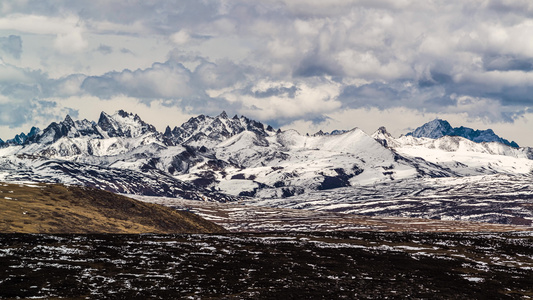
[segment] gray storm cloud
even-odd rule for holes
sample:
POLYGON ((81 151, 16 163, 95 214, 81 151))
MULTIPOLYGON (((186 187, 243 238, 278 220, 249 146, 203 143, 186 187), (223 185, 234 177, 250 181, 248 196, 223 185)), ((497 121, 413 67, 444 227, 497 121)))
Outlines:
POLYGON ((293 1, 273 0, 260 2, 240 1, 130 1, 126 2, 92 1, 56 1, 52 3, 31 0, 24 2, 8 1, 1 7, 4 17, 0 17, 0 47, 5 55, 19 58, 23 50, 22 39, 31 38, 26 33, 56 37, 75 37, 80 46, 63 56, 65 61, 80 64, 80 72, 49 78, 46 73, 57 50, 50 46, 50 53, 43 53, 42 61, 49 63, 33 70, 11 64, 11 71, 25 78, 19 85, 6 78, 0 78, 0 94, 11 99, 25 99, 30 102, 69 95, 88 95, 103 99, 111 99, 119 95, 141 99, 145 103, 163 100, 184 106, 192 113, 202 113, 208 110, 235 110, 229 113, 248 113, 255 117, 282 125, 301 120, 324 120, 333 110, 406 108, 425 113, 463 113, 472 118, 483 118, 491 122, 512 122, 533 107, 533 40, 529 38, 533 29, 533 6, 530 1, 476 0, 455 2, 445 1, 293 1), (90 67, 89 59, 94 52, 101 55, 102 64, 144 57, 144 61, 135 67, 110 68, 101 74, 84 74, 83 66, 90 67), (149 52, 163 47, 169 50, 166 58, 149 61, 149 52), (33 28, 22 21, 30 19, 38 20, 41 28, 33 28), (112 42, 118 38, 135 41, 126 45, 112 42), (70 27, 61 32, 61 19, 67 20, 70 27), (274 109, 284 101, 290 104, 284 110, 274 109))
POLYGON ((13 56, 15 58, 19 59, 22 53, 22 40, 20 36, 12 35, 10 35, 6 37, 0 37, 0 48, 3 53, 13 56))

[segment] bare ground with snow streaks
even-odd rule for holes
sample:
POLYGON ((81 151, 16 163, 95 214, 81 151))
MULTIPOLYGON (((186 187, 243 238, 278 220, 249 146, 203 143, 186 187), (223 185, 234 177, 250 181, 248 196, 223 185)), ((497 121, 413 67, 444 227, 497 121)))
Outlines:
POLYGON ((334 233, 286 233, 203 235, 36 235, 0 234, 0 264, 5 267, 0 276, 0 298, 5 299, 20 297, 29 298, 112 299, 167 299, 171 298, 192 299, 300 299, 373 299, 396 298, 427 299, 531 299, 533 295, 533 236, 531 232, 517 233, 409 233, 338 232, 334 233))

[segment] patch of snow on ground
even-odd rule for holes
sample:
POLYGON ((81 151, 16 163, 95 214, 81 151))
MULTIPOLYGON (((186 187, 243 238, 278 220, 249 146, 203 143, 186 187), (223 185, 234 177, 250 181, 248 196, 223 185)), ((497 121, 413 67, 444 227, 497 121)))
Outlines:
POLYGON ((236 196, 240 194, 242 192, 248 192, 252 191, 259 186, 258 184, 251 180, 239 180, 233 179, 235 180, 227 180, 221 181, 218 185, 222 192, 228 194, 236 196))

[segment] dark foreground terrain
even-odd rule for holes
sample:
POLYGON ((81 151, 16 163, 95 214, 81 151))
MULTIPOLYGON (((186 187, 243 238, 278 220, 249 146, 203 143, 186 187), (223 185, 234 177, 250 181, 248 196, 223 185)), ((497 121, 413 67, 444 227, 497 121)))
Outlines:
POLYGON ((25 298, 126 299, 368 299, 533 299, 533 232, 511 233, 408 233, 339 232, 335 233, 285 233, 201 235, 52 235, 0 234, 0 299, 25 298))

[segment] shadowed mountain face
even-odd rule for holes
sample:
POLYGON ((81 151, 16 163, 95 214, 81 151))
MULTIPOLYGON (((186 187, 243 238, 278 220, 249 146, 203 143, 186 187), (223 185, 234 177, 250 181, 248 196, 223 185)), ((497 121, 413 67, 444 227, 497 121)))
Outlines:
POLYGON ((42 184, 38 185, 10 184, 0 184, 0 194, 5 196, 0 201, 0 232, 5 233, 150 233, 220 233, 225 231, 222 227, 188 212, 177 211, 173 209, 141 202, 105 191, 83 187, 42 184))
POLYGON ((461 126, 453 128, 446 120, 436 119, 419 127, 413 131, 406 134, 407 136, 422 137, 437 139, 446 136, 459 136, 478 143, 485 142, 498 142, 513 147, 519 147, 518 144, 513 141, 511 142, 495 134, 492 129, 482 130, 475 130, 471 128, 461 126))

